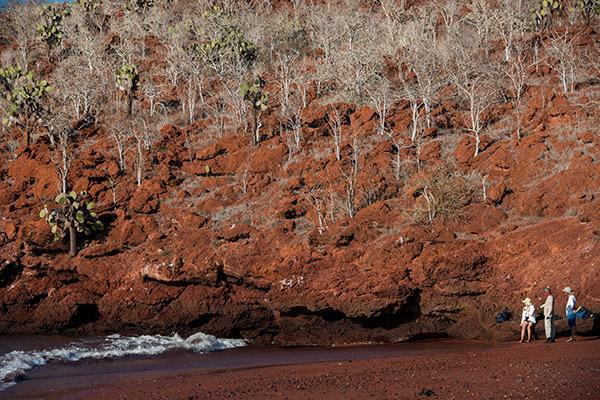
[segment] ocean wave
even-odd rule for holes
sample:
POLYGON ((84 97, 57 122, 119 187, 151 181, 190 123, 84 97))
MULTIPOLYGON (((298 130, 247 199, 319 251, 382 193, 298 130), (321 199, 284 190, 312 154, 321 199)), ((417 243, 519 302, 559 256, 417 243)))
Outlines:
POLYGON ((13 385, 25 376, 27 371, 54 361, 76 362, 85 359, 94 359, 115 358, 129 356, 147 356, 158 355, 170 350, 185 350, 202 353, 231 348, 245 346, 247 341, 240 339, 221 339, 199 332, 185 339, 176 334, 169 336, 154 335, 128 336, 112 335, 94 340, 83 340, 72 342, 65 346, 51 349, 24 351, 16 350, 0 356, 0 391, 13 385))

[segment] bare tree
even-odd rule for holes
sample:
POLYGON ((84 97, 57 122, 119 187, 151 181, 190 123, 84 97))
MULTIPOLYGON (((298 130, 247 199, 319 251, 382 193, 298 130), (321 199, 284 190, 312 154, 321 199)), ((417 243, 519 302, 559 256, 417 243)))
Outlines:
POLYGON ((136 170, 136 179, 137 187, 141 185, 144 176, 145 168, 144 170, 145 158, 145 148, 144 141, 145 133, 135 130, 133 132, 133 137, 135 138, 136 148, 136 160, 135 164, 136 170))
POLYGON ((304 67, 302 60, 308 53, 310 48, 306 31, 302 25, 298 20, 292 20, 285 14, 272 17, 272 30, 268 30, 265 36, 271 39, 266 44, 268 48, 270 63, 275 69, 276 77, 276 81, 279 91, 281 117, 289 118, 288 112, 290 112, 292 91, 297 81, 297 77, 302 74, 302 70, 304 67))
POLYGON ((386 120, 394 101, 397 96, 393 84, 387 77, 382 74, 379 74, 375 76, 367 83, 366 92, 371 103, 377 112, 379 124, 378 129, 378 133, 383 136, 386 132, 386 120))
POLYGON ((425 200, 427 205, 427 214, 429 223, 433 222, 437 214, 437 200, 436 198, 428 186, 425 186, 422 191, 425 200))
MULTIPOLYGON (((405 95, 411 103, 414 114, 419 107, 418 102, 420 102, 425 112, 425 120, 427 128, 432 127, 431 110, 441 87, 447 83, 447 78, 444 74, 446 70, 439 56, 443 52, 439 47, 444 47, 445 43, 440 44, 436 37, 435 26, 428 19, 420 18, 406 24, 402 43, 405 50, 405 56, 397 61, 399 73, 404 73, 404 65, 408 66, 408 71, 414 75, 401 80, 411 83, 410 89, 405 84, 405 95)), ((413 119, 413 129, 417 125, 413 119)))
MULTIPOLYGON (((127 122, 119 118, 115 118, 105 121, 106 128, 114 144, 120 173, 124 173, 126 170, 126 155, 127 143, 132 135, 127 122)), ((106 111, 110 114, 110 109, 106 111)))
POLYGON ((28 2, 25 4, 16 4, 16 1, 3 11, 3 21, 9 26, 10 38, 11 42, 15 44, 17 56, 15 60, 11 60, 10 64, 14 63, 25 70, 31 69, 31 61, 35 59, 35 55, 39 49, 39 43, 34 27, 41 18, 41 8, 32 2, 28 2))
POLYGON ((337 160, 340 161, 341 159, 342 130, 342 118, 340 112, 334 106, 330 106, 327 115, 327 121, 330 129, 330 133, 333 141, 333 149, 337 160))
MULTIPOLYGON (((407 161, 402 159, 402 151, 407 150, 415 150, 418 146, 420 136, 416 136, 414 142, 413 140, 407 145, 403 144, 402 135, 392 133, 388 133, 388 140, 392 146, 391 155, 391 161, 392 167, 396 181, 399 182, 401 181, 403 172, 403 168, 407 161)), ((417 169, 420 169, 420 162, 417 155, 416 166, 417 164, 417 169)))
POLYGON ((523 2, 517 2, 510 0, 501 0, 497 9, 492 12, 492 31, 498 35, 502 41, 504 49, 504 62, 511 62, 511 54, 515 41, 522 40, 522 37, 527 27, 527 20, 523 17, 529 14, 523 8, 523 2))
POLYGON ((519 41, 513 44, 512 57, 503 65, 504 73, 508 80, 510 96, 515 115, 515 121, 516 129, 515 136, 518 143, 522 136, 522 123, 523 103, 522 98, 526 88, 529 74, 529 69, 535 65, 535 61, 529 62, 527 59, 528 48, 527 43, 519 41))
POLYGON ((546 52, 549 57, 547 60, 549 66, 558 73, 562 85, 563 93, 574 92, 575 83, 580 65, 580 56, 575 47, 575 42, 578 37, 572 37, 568 31, 563 32, 565 33, 553 35, 546 45, 546 52))
POLYGON ((420 111, 424 103, 423 103, 419 94, 419 88, 414 78, 411 79, 401 72, 399 73, 402 86, 399 96, 400 99, 408 101, 411 111, 411 140, 414 144, 417 138, 417 134, 420 128, 419 121, 420 111))
POLYGON ((299 115, 294 115, 288 118, 287 125, 280 124, 280 129, 285 141, 288 148, 288 162, 291 162, 293 155, 297 153, 301 150, 301 144, 302 138, 301 131, 302 127, 301 118, 299 115))
POLYGON ((488 176, 487 175, 483 175, 480 173, 478 173, 478 175, 481 181, 482 195, 482 196, 484 203, 487 199, 488 178, 488 176))
POLYGON ((149 108, 149 113, 150 117, 153 117, 156 110, 156 106, 157 102, 156 101, 160 95, 160 91, 161 87, 157 84, 152 81, 152 79, 148 79, 142 86, 141 90, 148 102, 149 108))
POLYGON ((391 43, 399 43, 401 32, 401 25, 405 22, 408 17, 405 2, 403 1, 399 3, 395 0, 382 0, 380 1, 382 17, 382 25, 387 35, 384 42, 391 43))
POLYGON ((313 209, 317 218, 317 223, 319 235, 323 233, 327 228, 326 217, 326 209, 323 198, 321 190, 317 189, 313 189, 304 193, 304 197, 313 209))
POLYGON ((75 133, 72 127, 73 121, 67 117, 68 114, 55 109, 51 117, 47 120, 45 124, 54 147, 52 152, 51 159, 55 165, 59 180, 58 188, 60 193, 65 193, 69 190, 68 179, 72 158, 72 151, 71 138, 75 133))
POLYGON ((475 141, 474 157, 478 156, 480 151, 481 133, 487 122, 485 117, 488 109, 498 101, 498 93, 496 85, 497 78, 492 75, 493 70, 488 63, 488 60, 483 53, 482 44, 478 37, 469 35, 469 31, 465 31, 461 36, 457 36, 453 42, 453 55, 450 67, 454 86, 457 90, 458 98, 467 104, 467 118, 465 118, 466 131, 475 141))
POLYGON ((345 171, 344 168, 340 167, 341 174, 344 179, 345 189, 345 194, 344 199, 341 205, 342 208, 348 217, 353 218, 357 212, 356 203, 356 186, 359 167, 359 160, 360 146, 357 138, 355 137, 352 143, 352 154, 348 171, 345 171))
POLYGON ((101 69, 105 66, 96 65, 91 70, 81 62, 82 58, 78 56, 74 56, 58 62, 52 76, 52 83, 62 95, 65 102, 69 104, 75 115, 78 120, 88 116, 94 116, 107 100, 106 94, 108 91, 107 84, 108 80, 101 69))

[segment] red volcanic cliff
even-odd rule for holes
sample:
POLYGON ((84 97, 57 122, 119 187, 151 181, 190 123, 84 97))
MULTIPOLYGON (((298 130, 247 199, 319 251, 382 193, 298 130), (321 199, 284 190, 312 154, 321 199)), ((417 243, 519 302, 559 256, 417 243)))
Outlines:
MULTIPOLYGON (((52 244, 50 230, 37 216, 37 210, 55 196, 56 176, 45 145, 40 144, 1 165, 0 304, 2 333, 81 332, 191 332, 200 330, 222 336, 240 336, 274 343, 320 343, 400 340, 409 337, 446 334, 459 337, 504 338, 515 330, 514 326, 495 324, 494 315, 506 308, 518 314, 521 297, 538 298, 544 285, 559 289, 567 284, 576 288, 580 303, 594 309, 600 306, 599 258, 600 254, 600 138, 597 131, 578 132, 570 126, 580 111, 573 106, 563 111, 564 97, 549 92, 546 109, 533 103, 541 88, 530 88, 531 113, 541 122, 517 145, 510 139, 492 141, 475 160, 468 142, 461 139, 451 153, 443 155, 435 147, 446 146, 443 134, 428 140, 427 163, 438 164, 455 157, 459 170, 477 170, 488 179, 487 199, 476 189, 472 200, 451 217, 436 218, 431 225, 412 222, 411 205, 421 177, 417 174, 409 180, 409 190, 398 196, 386 169, 391 147, 381 143, 361 153, 361 178, 378 186, 381 197, 358 211, 354 218, 344 218, 319 233, 315 211, 302 188, 312 182, 326 182, 340 172, 331 165, 335 156, 327 152, 329 141, 317 130, 323 126, 318 107, 310 109, 315 134, 305 137, 312 150, 287 161, 287 148, 279 136, 269 137, 255 149, 244 135, 231 135, 208 142, 190 156, 184 149, 184 137, 202 126, 166 127, 161 130, 162 139, 149 158, 153 176, 138 187, 128 178, 118 176, 101 131, 94 148, 84 149, 76 165, 74 190, 89 190, 99 201, 103 217, 109 222, 107 231, 86 244, 77 257, 69 258, 63 244, 52 244), (107 181, 107 174, 116 182, 114 193, 107 181), (322 152, 320 160, 312 154, 322 152)), ((367 108, 349 112, 351 122, 346 128, 360 137, 374 116, 367 108)), ((393 117, 402 120, 405 109, 393 117)), ((563 303, 558 293, 557 309, 563 303)))
MULTIPOLYGON (((262 115, 261 142, 255 147, 245 129, 217 129, 225 123, 209 115, 198 115, 194 123, 186 123, 186 115, 168 114, 156 128, 152 145, 143 149, 131 136, 124 145, 124 171, 119 167, 113 134, 123 115, 104 110, 96 121, 78 131, 71 144, 73 155, 68 177, 73 191, 87 190, 96 200, 105 231, 81 241, 78 256, 68 257, 68 242, 53 242, 49 226, 37 216, 43 204, 51 204, 58 191, 56 149, 43 132, 29 148, 3 149, 0 161, 0 334, 59 333, 71 334, 204 332, 223 337, 244 337, 261 343, 318 344, 400 340, 436 336, 505 339, 516 334, 522 299, 530 296, 539 305, 544 285, 555 289, 557 311, 561 315, 565 300, 560 291, 564 286, 574 287, 579 304, 600 311, 600 141, 597 75, 579 82, 575 93, 564 94, 556 73, 545 65, 527 70, 529 82, 523 93, 522 138, 515 140, 513 105, 500 98, 486 111, 487 126, 481 132, 480 153, 475 157, 473 136, 465 134, 466 108, 451 95, 431 104, 431 128, 424 128, 418 141, 410 140, 411 112, 409 101, 396 101, 384 121, 390 137, 378 133, 378 113, 370 106, 321 101, 313 81, 307 90, 308 104, 301 113, 298 146, 291 129, 284 129, 272 76, 265 72, 265 91, 271 94, 268 110, 262 115), (497 325, 495 315, 505 309, 513 312, 513 321, 497 325), (337 110, 340 126, 332 126, 331 110, 337 110), (336 155, 334 130, 340 136, 336 155), (136 169, 141 169, 139 186, 136 182, 136 169)), ((142 72, 160 61, 160 45, 148 34, 142 72)), ((579 29, 582 45, 596 46, 599 34, 589 27, 579 29)), ((149 97, 140 91, 133 101, 134 110, 149 110, 149 97)), ((185 90, 164 83, 163 102, 185 90)), ((17 138, 18 132, 6 128, 6 137, 17 138)), ((108 47, 119 41, 109 35, 108 47)), ((593 329, 589 321, 581 329, 593 329)))

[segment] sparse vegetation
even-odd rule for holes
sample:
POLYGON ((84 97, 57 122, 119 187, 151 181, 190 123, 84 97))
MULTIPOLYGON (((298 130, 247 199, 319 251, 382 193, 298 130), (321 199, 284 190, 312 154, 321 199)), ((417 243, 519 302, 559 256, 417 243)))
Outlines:
MULTIPOLYGON (((428 204, 427 222, 457 210, 456 190, 442 192, 440 182, 438 154, 451 155, 453 150, 443 144, 457 142, 467 134, 471 160, 481 155, 492 140, 503 141, 495 124, 511 108, 515 142, 521 142, 526 126, 525 113, 534 85, 560 90, 569 97, 577 95, 578 83, 588 80, 596 58, 598 47, 581 44, 577 21, 593 25, 599 8, 596 0, 581 0, 572 4, 557 0, 537 0, 533 2, 441 1, 415 6, 385 0, 368 7, 356 0, 328 1, 321 5, 293 2, 289 7, 241 2, 126 1, 79 1, 62 5, 13 4, 3 17, 6 22, 1 34, 7 46, 2 52, 3 65, 11 66, 0 70, 4 128, 3 145, 11 159, 17 157, 11 125, 20 129, 27 147, 34 133, 47 142, 59 177, 58 187, 65 193, 78 167, 78 154, 100 141, 107 150, 101 155, 116 165, 111 187, 127 179, 140 186, 161 170, 168 141, 159 131, 171 123, 183 134, 186 156, 172 165, 200 162, 198 177, 215 178, 221 173, 199 149, 219 138, 249 133, 255 146, 287 146, 285 169, 294 170, 294 163, 309 159, 316 163, 307 173, 318 175, 304 196, 318 213, 317 228, 322 231, 339 219, 350 218, 380 199, 398 198, 412 206, 428 204), (412 199, 406 192, 417 176, 433 176, 412 199), (306 119, 318 106, 325 111, 308 123, 306 119), (385 167, 373 162, 383 152, 385 167), (437 135, 442 148, 431 153, 437 135), (160 139, 166 141, 156 150, 152 144, 160 139), (263 143, 276 136, 279 143, 263 143)), ((452 157, 445 161, 445 177, 459 177, 452 157)), ((248 171, 246 167, 242 193, 249 194, 248 171)), ((110 190, 102 180, 97 190, 110 190)))

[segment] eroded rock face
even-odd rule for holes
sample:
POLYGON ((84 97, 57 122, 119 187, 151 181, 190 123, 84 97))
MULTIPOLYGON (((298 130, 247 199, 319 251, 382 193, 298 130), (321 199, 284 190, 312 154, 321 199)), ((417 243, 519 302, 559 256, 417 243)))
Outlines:
MULTIPOLYGON (((399 149, 385 140, 369 142, 378 121, 373 109, 336 104, 343 119, 342 163, 335 160, 326 107, 315 103, 303 111, 303 151, 290 154, 285 138, 269 133, 257 149, 242 132, 212 139, 203 134, 211 120, 184 127, 165 126, 160 139, 149 152, 146 178, 138 188, 132 176, 120 174, 106 133, 99 131, 97 151, 86 150, 72 165, 73 185, 96 196, 107 231, 82 242, 79 256, 70 259, 65 253, 66 243, 52 243, 51 231, 37 216, 40 207, 52 201, 57 181, 45 144, 39 144, 13 162, 0 165, 0 329, 0 333, 190 333, 202 331, 220 336, 242 336, 262 343, 317 344, 404 340, 408 338, 447 335, 459 337, 507 339, 518 330, 516 321, 496 325, 495 314, 506 309, 518 318, 522 298, 530 297, 539 305, 543 286, 550 285, 557 294, 557 310, 562 309, 561 287, 574 286, 579 301, 593 310, 600 310, 600 193, 600 136, 593 130, 564 135, 573 114, 584 112, 566 98, 537 87, 527 90, 523 125, 528 134, 517 144, 511 139, 483 137, 480 155, 474 157, 472 137, 449 137, 447 131, 463 118, 453 104, 444 104, 431 111, 437 128, 428 129, 417 161, 408 136, 399 149), (423 181, 435 169, 450 161, 455 163, 457 172, 471 179, 468 202, 446 204, 429 224, 423 181), (354 216, 344 215, 345 197, 353 143, 350 138, 366 144, 360 149, 354 216), (399 154, 401 165, 400 182, 392 163, 399 154), (186 142, 191 136, 200 138, 191 149, 186 142), (420 163, 419 173, 403 166, 420 163)), ((398 133, 411 126, 410 109, 402 105, 388 117, 389 128, 398 133)), ((275 115, 265 115, 265 121, 278 121, 275 115)), ((499 107, 497 121, 508 110, 499 107)))

